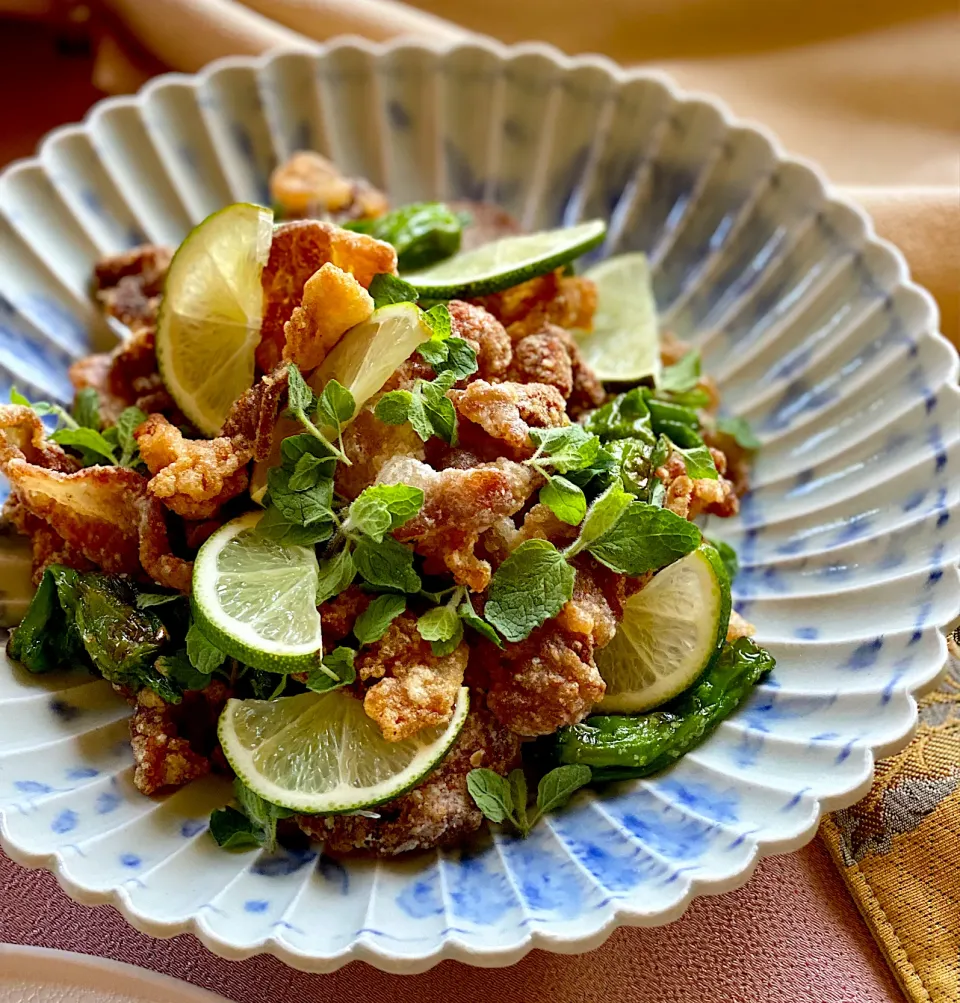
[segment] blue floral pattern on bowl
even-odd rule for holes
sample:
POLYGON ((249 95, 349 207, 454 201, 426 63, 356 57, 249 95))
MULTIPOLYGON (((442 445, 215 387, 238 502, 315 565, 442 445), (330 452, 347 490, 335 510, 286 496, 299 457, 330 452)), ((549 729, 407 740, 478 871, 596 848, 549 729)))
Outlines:
POLYGON ((494 198, 535 228, 600 216, 610 219, 604 254, 639 248, 649 255, 664 326, 700 347, 729 413, 748 417, 764 442, 740 517, 708 528, 737 546, 743 563, 734 598, 778 659, 776 672, 712 738, 663 775, 580 795, 523 841, 496 830, 468 844, 396 861, 335 860, 320 849, 225 854, 206 834, 208 813, 229 797, 225 783, 210 777, 159 801, 141 797, 133 786, 125 706, 104 683, 68 674, 36 678, 0 659, 0 837, 7 852, 26 865, 48 867, 83 902, 113 902, 135 926, 159 937, 192 930, 213 950, 233 959, 267 951, 298 967, 325 972, 357 958, 397 973, 419 971, 447 957, 485 965, 512 963, 533 947, 570 953, 598 945, 618 924, 653 925, 678 917, 695 895, 725 891, 745 881, 759 855, 793 850, 813 837, 821 812, 853 803, 871 783, 873 758, 901 747, 916 724, 914 693, 934 683, 945 660, 941 627, 959 608, 960 411, 956 355, 940 335, 931 297, 911 283, 897 250, 877 240, 862 213, 834 196, 816 169, 786 157, 767 133, 737 122, 719 103, 687 97, 661 75, 621 70, 601 58, 568 59, 549 47, 477 43, 439 50, 413 45, 335 44, 313 52, 221 61, 196 77, 159 77, 136 96, 102 101, 83 124, 52 133, 34 159, 11 166, 0 178, 0 395, 15 384, 30 395, 65 400, 69 362, 116 339, 89 301, 92 261, 141 241, 176 242, 205 215, 230 201, 264 201, 271 166, 297 148, 314 147, 403 200, 426 198, 494 198))

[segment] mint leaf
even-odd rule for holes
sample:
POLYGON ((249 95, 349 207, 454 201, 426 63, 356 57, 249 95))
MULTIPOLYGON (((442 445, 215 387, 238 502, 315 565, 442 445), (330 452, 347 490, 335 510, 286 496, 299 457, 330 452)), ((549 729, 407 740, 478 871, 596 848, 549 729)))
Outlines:
POLYGON ((733 438, 741 447, 747 450, 755 450, 760 448, 761 443, 753 431, 748 421, 741 417, 728 417, 718 419, 717 424, 718 431, 733 438))
POLYGON ((356 620, 353 628, 354 634, 361 645, 373 643, 383 637, 392 621, 406 609, 406 597, 390 594, 385 594, 374 599, 364 612, 356 620))
POLYGON ((718 479, 719 475, 712 456, 707 446, 702 444, 689 449, 682 449, 675 445, 676 452, 682 456, 686 469, 687 476, 693 479, 718 479))
POLYGON ((333 521, 332 505, 333 483, 330 479, 319 480, 314 487, 303 490, 294 490, 289 483, 294 474, 284 466, 271 468, 268 472, 267 479, 270 503, 285 521, 294 525, 307 526, 320 522, 333 521))
POLYGON ((414 286, 400 278, 388 273, 377 273, 371 281, 368 290, 374 302, 375 310, 388 305, 405 302, 416 302, 420 295, 414 286))
POLYGON ((365 489, 349 507, 349 518, 352 525, 377 542, 381 542, 386 533, 402 525, 417 514, 422 506, 424 498, 424 492, 419 488, 400 483, 389 485, 375 485, 365 489))
POLYGON ((438 303, 423 313, 422 318, 424 323, 431 332, 432 339, 438 341, 446 341, 452 334, 452 323, 448 308, 445 303, 438 303))
POLYGON ((469 598, 465 598, 463 603, 458 608, 457 613, 465 624, 500 648, 504 646, 495 629, 475 612, 470 602, 469 598))
POLYGON ((420 382, 424 411, 430 423, 434 435, 453 446, 457 444, 457 415, 453 403, 445 395, 455 381, 455 376, 450 370, 440 374, 434 382, 420 382))
POLYGON ((513 810, 512 793, 508 781, 492 770, 485 768, 471 769, 467 775, 467 787, 471 797, 484 816, 492 822, 500 823, 512 816, 513 810))
POLYGON ((314 410, 315 402, 315 395, 304 379, 297 366, 291 363, 287 366, 288 378, 288 409, 297 416, 308 415, 314 410))
POLYGON ((247 850, 260 848, 263 844, 263 830, 247 818, 243 813, 229 806, 222 809, 217 809, 212 812, 210 818, 209 831, 219 846, 231 850, 247 850))
POLYGON ((51 433, 49 438, 58 444, 76 449, 84 453, 83 461, 85 465, 91 465, 99 463, 105 460, 107 464, 113 465, 117 462, 114 449, 101 433, 91 428, 81 427, 77 428, 60 428, 51 433))
POLYGON ((701 540, 701 534, 696 526, 668 510, 633 500, 611 530, 589 545, 588 551, 606 566, 615 572, 635 576, 660 569, 678 560, 696 548, 701 540))
POLYGON ((523 542, 497 570, 490 583, 485 611, 485 618, 509 641, 521 641, 547 620, 556 615, 572 595, 575 573, 553 544, 544 540, 535 539, 523 542))
POLYGON ((271 506, 265 512, 257 524, 257 532, 268 538, 287 545, 313 546, 329 539, 333 533, 333 523, 329 521, 318 521, 305 526, 289 521, 275 508, 271 506))
POLYGON ((611 442, 604 448, 613 458, 619 473, 621 483, 625 490, 644 499, 650 490, 650 480, 653 476, 652 456, 656 447, 645 440, 630 438, 623 438, 611 442))
POLYGON ((478 368, 476 351, 467 341, 458 337, 451 337, 444 343, 447 347, 447 358, 440 366, 439 372, 452 372, 456 377, 458 381, 476 372, 478 368))
POLYGON ((426 442, 433 434, 452 445, 456 445, 457 422, 456 411, 451 401, 445 397, 446 392, 453 386, 457 379, 453 371, 444 371, 432 382, 417 380, 413 391, 401 390, 388 392, 378 402, 375 409, 375 416, 386 424, 397 425, 409 422, 420 438, 426 442))
POLYGON ((101 430, 101 424, 99 395, 96 390, 91 387, 86 387, 77 391, 72 409, 72 416, 79 426, 97 431, 101 430))
POLYGON ((513 819, 522 836, 526 837, 529 833, 532 822, 536 821, 536 817, 532 820, 528 820, 527 810, 528 792, 526 778, 523 769, 517 768, 508 773, 507 782, 510 792, 513 811, 513 819))
POLYGON ((598 435, 604 443, 614 439, 630 437, 645 439, 653 443, 653 430, 651 426, 651 412, 647 402, 643 388, 637 388, 620 395, 587 416, 582 425, 586 431, 598 435))
POLYGON ((211 683, 210 675, 194 668, 186 654, 182 651, 169 655, 158 656, 154 664, 155 669, 181 691, 197 691, 202 690, 211 683))
POLYGON ((569 559, 589 547, 595 541, 611 530, 627 509, 633 500, 633 496, 624 489, 618 480, 594 501, 588 509, 577 539, 564 551, 564 555, 569 559))
POLYGON ((424 408, 422 396, 407 390, 397 390, 383 394, 375 408, 375 416, 385 424, 400 425, 408 422, 422 440, 427 441, 433 434, 433 426, 424 408))
POLYGON ((352 583, 356 575, 356 567, 351 552, 347 546, 333 556, 320 562, 316 603, 320 605, 342 592, 352 583))
POLYGON ((336 379, 331 379, 326 383, 318 400, 317 407, 318 413, 326 419, 332 427, 339 430, 340 426, 353 418, 356 408, 356 403, 353 395, 350 390, 343 386, 336 379))
POLYGON ((310 671, 305 684, 308 689, 315 692, 325 692, 354 682, 356 677, 354 665, 355 652, 348 647, 338 646, 329 654, 324 656, 320 666, 310 671))
POLYGON ((181 593, 156 593, 138 592, 136 599, 136 604, 138 608, 143 609, 153 606, 166 604, 178 600, 187 598, 181 593))
POLYGON ((192 620, 186 635, 186 653, 192 667, 198 671, 208 676, 223 663, 227 655, 209 641, 195 622, 192 620))
POLYGON ((376 544, 367 539, 361 539, 357 544, 353 556, 357 571, 370 584, 381 588, 400 589, 408 593, 416 593, 420 591, 422 583, 413 566, 414 552, 390 537, 386 536, 381 543, 376 544))
POLYGON ((456 611, 448 606, 434 608, 421 616, 417 622, 417 629, 423 639, 431 642, 433 653, 439 657, 447 655, 456 649, 463 637, 463 625, 456 611))
POLYGON ((701 358, 698 350, 694 350, 685 355, 674 365, 663 368, 657 383, 657 389, 670 392, 682 392, 690 390, 695 387, 700 378, 701 372, 701 358))
POLYGON ((590 767, 582 764, 559 766, 546 774, 539 783, 537 801, 538 815, 542 815, 557 808, 562 807, 577 790, 590 782, 592 775, 590 767))
POLYGON ((694 409, 672 402, 654 399, 648 401, 651 418, 651 423, 653 430, 656 434, 671 434, 680 427, 687 430, 680 433, 682 439, 685 435, 694 434, 699 438, 698 431, 700 427, 699 417, 694 409))
POLYGON ((530 429, 530 437, 538 447, 537 454, 526 463, 539 467, 549 467, 560 474, 589 467, 597 457, 600 447, 600 441, 597 435, 585 431, 578 423, 563 427, 546 429, 530 429))
POLYGON ((295 814, 292 810, 268 802, 242 783, 239 779, 234 779, 234 794, 242 812, 254 827, 253 831, 259 835, 259 845, 271 850, 275 848, 277 821, 295 814))
POLYGON ((135 467, 139 462, 139 447, 133 432, 147 420, 147 414, 137 407, 128 407, 121 412, 117 419, 115 427, 121 453, 119 464, 124 467, 135 467))
POLYGON ((284 438, 281 444, 281 454, 283 466, 292 471, 296 469, 296 465, 304 455, 310 455, 321 461, 321 468, 323 475, 332 478, 334 474, 336 465, 336 457, 329 444, 308 433, 300 433, 284 438))
POLYGON ((321 480, 327 478, 327 461, 311 454, 305 453, 297 461, 292 471, 289 475, 286 484, 288 490, 296 492, 309 490, 318 486, 321 480))
POLYGON ((738 556, 734 548, 729 544, 722 540, 712 540, 708 539, 707 542, 716 549, 726 570, 728 577, 731 582, 736 578, 739 570, 739 565, 738 556))
POLYGON ((583 490, 561 476, 555 476, 540 490, 539 501, 544 504, 562 521, 571 525, 578 525, 584 519, 587 509, 587 503, 583 490))

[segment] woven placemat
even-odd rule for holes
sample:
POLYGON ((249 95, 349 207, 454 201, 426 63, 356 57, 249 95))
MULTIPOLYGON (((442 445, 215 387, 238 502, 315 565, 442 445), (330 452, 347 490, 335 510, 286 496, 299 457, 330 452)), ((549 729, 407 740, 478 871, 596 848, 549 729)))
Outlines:
POLYGON ((909 999, 921 1003, 960 1003, 960 648, 955 635, 948 643, 950 653, 947 674, 940 688, 919 700, 919 728, 913 741, 900 754, 880 762, 871 794, 855 805, 825 818, 820 831, 854 899, 909 999))

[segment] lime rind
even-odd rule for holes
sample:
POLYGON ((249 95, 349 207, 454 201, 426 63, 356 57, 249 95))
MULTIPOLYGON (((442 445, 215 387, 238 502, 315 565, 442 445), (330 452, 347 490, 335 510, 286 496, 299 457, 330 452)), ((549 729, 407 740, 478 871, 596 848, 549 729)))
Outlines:
POLYGON ((316 665, 322 650, 321 622, 315 603, 319 569, 314 548, 283 545, 254 532, 263 512, 251 512, 228 523, 210 537, 200 549, 195 560, 190 601, 193 615, 207 639, 229 655, 252 667, 278 673, 305 672, 316 665))
POLYGON ((451 721, 395 743, 384 739, 377 724, 365 714, 362 701, 344 690, 305 694, 268 701, 230 699, 221 716, 217 733, 226 758, 242 782, 266 800, 303 814, 336 814, 374 806, 396 798, 419 784, 442 760, 458 737, 469 712, 469 690, 460 688, 451 721))
POLYGON ((261 271, 269 256, 273 213, 261 206, 238 202, 207 217, 186 236, 171 261, 158 314, 156 344, 158 368, 178 407, 204 435, 216 436, 233 402, 253 383, 254 355, 259 339, 262 310, 261 271))
POLYGON ((598 219, 568 227, 528 234, 511 235, 454 256, 426 269, 403 275, 404 279, 416 287, 422 297, 436 299, 481 296, 515 286, 569 263, 600 244, 606 235, 606 224, 598 219))
POLYGON ((640 713, 657 707, 689 687, 702 673, 725 640, 731 609, 730 584, 717 550, 705 544, 695 551, 660 572, 625 604, 624 615, 614 638, 597 656, 598 668, 607 685, 607 694, 595 710, 604 713, 640 713))

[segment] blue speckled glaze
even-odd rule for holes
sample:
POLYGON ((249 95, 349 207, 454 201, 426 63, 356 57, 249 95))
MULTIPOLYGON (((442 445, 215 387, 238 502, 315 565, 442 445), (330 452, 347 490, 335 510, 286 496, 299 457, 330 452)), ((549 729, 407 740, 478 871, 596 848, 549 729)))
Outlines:
MULTIPOLYGON (((580 795, 523 841, 501 830, 400 864, 338 859, 316 847, 221 855, 205 833, 210 809, 230 797, 213 777, 157 802, 141 799, 132 785, 127 737, 100 730, 122 724, 123 705, 89 693, 90 680, 38 681, 0 668, 0 802, 5 841, 39 865, 55 855, 66 877, 90 899, 116 888, 141 927, 202 919, 205 942, 244 950, 261 943, 293 962, 324 968, 353 956, 434 957, 505 957, 535 934, 587 939, 625 913, 648 922, 677 914, 691 895, 737 883, 756 852, 797 844, 815 831, 818 801, 860 791, 872 765, 867 750, 886 754, 903 741, 913 717, 907 693, 930 683, 944 661, 939 627, 960 605, 957 533, 960 410, 955 356, 935 335, 934 311, 855 213, 829 197, 807 167, 784 160, 763 135, 730 125, 708 102, 684 100, 651 78, 622 79, 606 65, 560 64, 536 50, 503 54, 473 43, 439 56, 404 45, 380 57, 362 45, 276 56, 259 69, 241 60, 213 68, 200 82, 160 80, 132 109, 136 127, 118 118, 89 145, 54 148, 48 165, 51 192, 103 246, 117 251, 158 232, 176 234, 232 199, 268 201, 268 177, 278 154, 313 147, 409 198, 496 199, 533 226, 567 225, 598 214, 611 218, 610 239, 589 260, 623 249, 647 252, 664 327, 700 346, 728 413, 747 416, 765 443, 738 517, 705 527, 737 548, 741 562, 733 599, 779 660, 776 671, 706 743, 661 775, 580 795)), ((69 365, 93 344, 82 286, 94 260, 78 259, 78 242, 51 247, 42 204, 26 209, 0 188, 0 395, 16 385, 35 398, 70 399, 69 365), (37 271, 13 269, 21 258, 37 271)))

